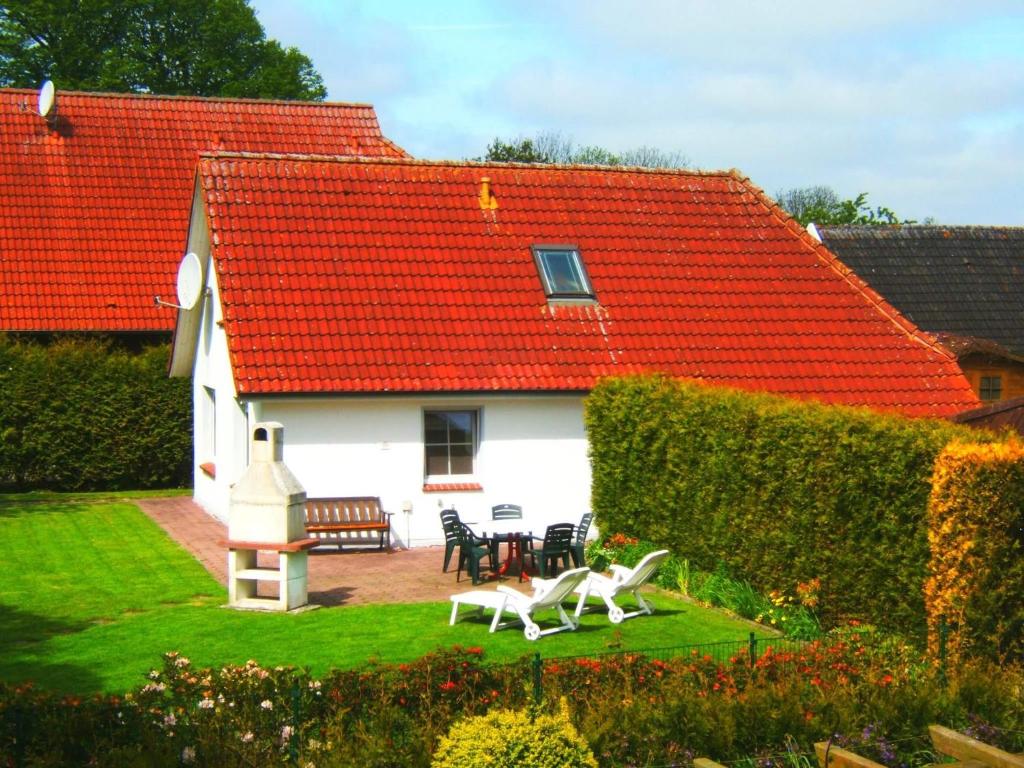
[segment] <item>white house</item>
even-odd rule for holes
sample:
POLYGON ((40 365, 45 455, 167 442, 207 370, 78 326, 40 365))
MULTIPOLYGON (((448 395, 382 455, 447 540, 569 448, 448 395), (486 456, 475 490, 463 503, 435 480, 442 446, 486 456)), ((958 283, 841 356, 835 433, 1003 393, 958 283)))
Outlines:
POLYGON ((924 415, 948 415, 978 404, 954 359, 887 304, 746 179, 735 173, 221 154, 201 157, 189 233, 198 300, 178 312, 170 374, 193 377, 195 402, 195 499, 213 514, 225 519, 230 487, 246 466, 250 424, 275 420, 285 426, 285 461, 311 496, 378 496, 393 516, 397 542, 413 546, 441 541, 438 510, 454 505, 466 519, 486 515, 493 504, 509 501, 548 521, 574 521, 589 508, 590 479, 582 399, 601 376, 654 371, 752 389, 924 415))

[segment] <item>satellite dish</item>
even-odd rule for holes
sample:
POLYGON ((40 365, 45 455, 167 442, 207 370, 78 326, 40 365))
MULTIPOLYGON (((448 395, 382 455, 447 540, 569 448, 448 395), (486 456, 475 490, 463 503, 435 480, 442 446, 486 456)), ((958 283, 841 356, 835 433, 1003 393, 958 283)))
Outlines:
POLYGON ((198 256, 193 252, 187 252, 180 263, 177 275, 177 297, 180 308, 187 310, 193 308, 198 301, 202 288, 202 268, 198 256))
POLYGON ((818 229, 816 225, 812 222, 807 225, 806 229, 808 233, 819 242, 822 242, 822 238, 818 229))
POLYGON ((55 112, 55 88, 52 80, 46 80, 41 86, 38 97, 38 111, 40 115, 45 118, 51 118, 55 112))

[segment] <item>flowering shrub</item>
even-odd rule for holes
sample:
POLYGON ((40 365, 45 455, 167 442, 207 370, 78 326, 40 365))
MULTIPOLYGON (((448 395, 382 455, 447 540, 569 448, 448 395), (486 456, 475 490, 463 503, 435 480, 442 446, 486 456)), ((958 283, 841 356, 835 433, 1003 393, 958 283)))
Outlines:
MULTIPOLYGON (((428 766, 442 738, 457 721, 503 710, 523 711, 532 705, 529 658, 513 664, 486 665, 479 648, 456 648, 431 654, 409 664, 378 664, 362 670, 337 671, 318 681, 294 668, 265 668, 255 663, 197 671, 187 658, 171 653, 140 689, 124 696, 71 697, 0 685, 0 752, 11 765, 171 765, 428 766)), ((1024 669, 975 663, 950 672, 948 684, 908 647, 893 643, 865 644, 855 632, 784 650, 768 647, 753 662, 745 652, 721 661, 698 651, 666 659, 626 653, 596 658, 564 658, 544 661, 542 713, 557 713, 564 698, 568 717, 602 766, 686 763, 703 754, 725 762, 756 755, 759 763, 784 750, 794 755, 829 737, 862 741, 867 723, 880 758, 885 746, 892 747, 896 765, 917 766, 928 743, 926 728, 932 721, 1001 737, 1000 746, 1013 751, 1024 749, 1024 669)))
MULTIPOLYGON (((864 727, 860 732, 849 735, 837 734, 834 738, 832 743, 836 746, 846 749, 890 768, 907 768, 908 762, 901 759, 901 755, 897 751, 897 745, 879 731, 879 726, 874 722, 864 727)), ((937 762, 937 758, 930 754, 931 762, 937 762)))
POLYGON ((563 699, 557 714, 549 715, 524 711, 494 710, 485 715, 469 718, 455 724, 449 734, 441 739, 432 764, 436 768, 477 768, 484 765, 513 766, 530 766, 534 768, 598 768, 593 755, 570 721, 567 706, 563 699))
POLYGON ((817 606, 821 580, 816 578, 796 585, 796 597, 777 590, 769 591, 767 608, 755 616, 754 620, 779 629, 789 638, 810 640, 819 637, 822 633, 814 608, 817 606))

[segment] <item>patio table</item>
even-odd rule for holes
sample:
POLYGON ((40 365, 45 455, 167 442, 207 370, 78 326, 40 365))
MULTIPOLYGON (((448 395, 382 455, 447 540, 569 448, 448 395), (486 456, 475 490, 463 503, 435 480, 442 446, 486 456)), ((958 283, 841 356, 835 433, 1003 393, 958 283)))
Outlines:
POLYGON ((545 530, 547 524, 531 518, 508 518, 506 519, 466 522, 474 534, 484 538, 488 538, 498 543, 504 542, 508 545, 506 558, 496 571, 500 575, 506 575, 515 563, 518 567, 520 582, 523 575, 523 556, 522 543, 524 539, 529 539, 534 530, 545 530))

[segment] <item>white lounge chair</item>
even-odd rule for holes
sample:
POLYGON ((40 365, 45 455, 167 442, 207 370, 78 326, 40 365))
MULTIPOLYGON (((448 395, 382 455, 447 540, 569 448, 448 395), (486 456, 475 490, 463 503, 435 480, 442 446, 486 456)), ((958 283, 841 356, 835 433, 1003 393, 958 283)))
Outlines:
POLYGON ((587 567, 564 571, 553 579, 533 579, 534 594, 526 595, 500 584, 495 591, 485 590, 476 590, 450 596, 453 606, 449 624, 455 624, 459 605, 466 604, 478 606, 478 615, 486 608, 495 608, 495 615, 491 623, 490 632, 522 622, 526 639, 533 641, 542 636, 566 630, 575 630, 579 623, 563 609, 562 602, 580 588, 590 572, 587 567), (559 626, 543 630, 532 620, 535 614, 545 610, 555 610, 561 622, 559 626), (517 618, 511 621, 500 621, 504 612, 516 614, 517 618))
POLYGON ((591 573, 581 585, 574 590, 581 595, 574 614, 577 621, 586 608, 587 598, 591 595, 601 596, 607 606, 609 620, 614 624, 621 623, 624 619, 653 613, 654 609, 642 597, 638 590, 648 582, 664 559, 670 554, 668 550, 658 550, 648 554, 632 569, 616 564, 611 565, 612 577, 591 573), (637 610, 626 613, 615 601, 620 595, 631 595, 637 604, 637 610))

